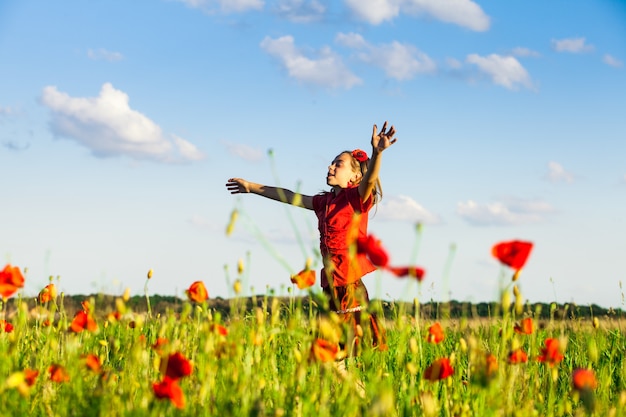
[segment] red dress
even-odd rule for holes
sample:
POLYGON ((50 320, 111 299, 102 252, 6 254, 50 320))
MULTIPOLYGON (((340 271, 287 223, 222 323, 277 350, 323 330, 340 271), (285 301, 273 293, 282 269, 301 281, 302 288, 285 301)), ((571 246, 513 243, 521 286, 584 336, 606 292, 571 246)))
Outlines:
POLYGON ((368 214, 373 205, 373 194, 366 201, 362 201, 357 187, 344 189, 336 195, 332 192, 324 192, 313 197, 313 207, 318 219, 318 227, 320 234, 320 249, 324 265, 321 274, 321 284, 322 288, 344 286, 359 281, 364 275, 377 269, 364 254, 356 253, 356 238, 367 236, 368 214))

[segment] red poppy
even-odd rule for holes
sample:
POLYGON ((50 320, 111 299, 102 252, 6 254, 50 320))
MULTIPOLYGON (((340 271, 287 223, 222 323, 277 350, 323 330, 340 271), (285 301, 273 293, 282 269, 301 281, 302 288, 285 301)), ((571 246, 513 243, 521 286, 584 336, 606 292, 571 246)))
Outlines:
POLYGON ((515 240, 513 241, 499 243, 493 246, 492 251, 493 256, 496 258, 502 263, 516 270, 520 270, 525 264, 533 246, 533 243, 515 240))
POLYGON ((23 373, 24 375, 24 380, 27 385, 29 387, 34 385, 39 374, 39 370, 24 369, 23 373))
POLYGON ((196 281, 191 284, 189 288, 186 292, 189 300, 193 302, 199 303, 203 303, 209 298, 208 293, 204 284, 202 281, 196 281))
POLYGON ((589 390, 595 390, 597 387, 597 380, 594 371, 590 369, 580 369, 580 368, 573 371, 572 376, 572 382, 575 389, 580 391, 589 390))
POLYGON ((330 362, 335 360, 339 351, 339 346, 326 340, 318 338, 313 343, 311 349, 311 356, 316 360, 322 362, 330 362))
POLYGON ((514 331, 519 334, 524 334, 528 335, 532 334, 534 330, 534 326, 532 318, 527 318, 521 319, 520 323, 516 323, 514 326, 514 331))
POLYGON ((537 358, 539 361, 544 362, 551 366, 552 366, 560 362, 564 357, 560 350, 560 345, 558 340, 553 338, 547 338, 545 341, 545 346, 542 350, 542 354, 537 358))
POLYGON ((424 278, 425 274, 425 269, 416 266, 396 267, 388 266, 386 269, 397 277, 411 277, 416 279, 421 282, 424 278))
POLYGON ((524 350, 520 349, 517 349, 509 353, 508 358, 508 362, 511 364, 515 364, 526 363, 528 360, 528 356, 524 350))
POLYGON ((365 253, 374 265, 380 267, 387 267, 389 260, 389 256, 386 251, 382 246, 381 241, 376 238, 372 235, 367 235, 369 236, 357 239, 357 249, 359 253, 365 253))
POLYGON ((85 363, 87 367, 88 368, 96 373, 100 371, 102 365, 98 356, 94 354, 89 354, 85 356, 85 363))
POLYGON ((357 160, 360 162, 364 162, 367 161, 368 157, 366 152, 360 149, 356 149, 352 151, 352 156, 357 160))
POLYGON ((454 370, 452 367, 448 358, 441 358, 436 360, 429 366, 424 370, 423 378, 431 381, 435 381, 444 379, 454 374, 454 370))
POLYGON ((303 289, 308 288, 314 285, 316 280, 315 271, 307 268, 306 268, 296 274, 291 276, 291 282, 297 285, 298 289, 303 289))
POLYGON ((193 370, 193 366, 191 362, 184 357, 180 352, 177 352, 172 354, 168 357, 166 369, 165 376, 173 380, 177 380, 183 377, 191 374, 193 370))
POLYGON ((13 331, 14 327, 13 325, 5 320, 0 320, 0 330, 1 330, 7 333, 11 333, 13 331))
POLYGON ((440 323, 436 322, 429 327, 428 332, 427 341, 430 343, 435 343, 437 344, 443 341, 445 337, 445 334, 443 329, 440 323))
POLYGON ((11 296, 20 288, 24 287, 24 278, 19 268, 7 264, 4 269, 0 273, 0 296, 5 299, 11 296))
POLYGON ((61 383, 64 382, 68 382, 70 379, 69 375, 63 366, 57 364, 53 364, 49 366, 48 371, 50 378, 53 382, 61 383))
POLYGON ((57 295, 57 290, 55 285, 51 283, 44 287, 40 292, 38 296, 38 300, 40 304, 44 304, 49 302, 55 299, 57 295))
POLYGON ((153 383, 153 390, 156 397, 160 399, 168 398, 177 408, 184 408, 185 402, 184 394, 177 381, 170 378, 166 376, 161 382, 157 382, 153 383))
POLYGON ((152 347, 160 356, 162 354, 162 350, 161 348, 169 343, 168 338, 158 337, 152 347))
POLYGON ((228 329, 225 327, 221 325, 217 324, 211 324, 210 328, 212 332, 213 332, 220 335, 225 336, 228 334, 228 329))
POLYGON ((497 359, 495 355, 491 353, 486 354, 485 363, 485 373, 488 378, 492 377, 497 373, 498 369, 498 364, 497 359))
POLYGON ((76 313, 70 326, 71 331, 78 333, 84 330, 93 331, 97 330, 98 327, 97 324, 91 315, 87 312, 83 310, 76 313))

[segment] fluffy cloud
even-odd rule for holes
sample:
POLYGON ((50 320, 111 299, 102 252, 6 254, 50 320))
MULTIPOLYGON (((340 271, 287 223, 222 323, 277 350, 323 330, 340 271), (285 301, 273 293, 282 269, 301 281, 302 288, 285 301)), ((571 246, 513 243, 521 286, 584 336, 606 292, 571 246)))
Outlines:
POLYGON ((509 201, 483 204, 479 204, 474 201, 470 200, 458 203, 456 213, 471 224, 482 226, 500 226, 536 223, 543 221, 546 215, 555 210, 547 203, 539 201, 530 201, 513 199, 509 201))
POLYGON ((226 141, 222 141, 222 143, 227 149, 231 154, 239 158, 252 162, 261 160, 263 157, 263 152, 257 148, 253 148, 247 145, 243 144, 238 144, 226 141))
POLYGON ((592 45, 586 44, 586 38, 582 37, 578 38, 573 38, 559 39, 561 40, 554 39, 551 41, 553 49, 558 52, 580 53, 593 51, 594 47, 592 45))
POLYGON ((607 54, 606 53, 603 57, 603 62, 606 64, 615 68, 622 68, 624 63, 611 55, 607 54))
POLYGON ((394 41, 389 44, 372 45, 365 41, 362 36, 354 33, 345 34, 339 33, 336 38, 336 42, 347 47, 359 50, 358 57, 362 61, 380 68, 384 70, 387 76, 399 80, 405 80, 413 78, 416 75, 422 73, 430 73, 436 71, 436 65, 432 59, 411 45, 407 45, 394 41))
POLYGON ((280 0, 274 9, 277 14, 283 18, 295 23, 307 23, 317 21, 321 19, 326 11, 326 7, 321 2, 317 0, 280 0))
POLYGON ((378 25, 385 21, 391 21, 402 13, 415 16, 424 15, 444 22, 458 25, 476 31, 487 31, 490 25, 490 19, 476 3, 471 0, 345 0, 345 3, 354 14, 358 18, 374 25, 378 25))
POLYGON ((309 58, 300 50, 295 45, 293 37, 289 36, 285 36, 275 39, 267 37, 261 42, 260 47, 269 54, 277 58, 287 72, 289 76, 303 83, 330 88, 342 88, 349 89, 356 85, 361 84, 362 80, 353 74, 343 63, 341 58, 326 47, 322 48, 315 58, 309 58))
POLYGON ((413 199, 407 196, 399 195, 400 196, 385 197, 377 209, 376 214, 377 218, 382 220, 403 221, 414 223, 436 224, 440 223, 439 217, 430 212, 413 199))
POLYGON ((231 13, 244 12, 252 10, 261 10, 264 6, 264 1, 260 0, 175 0, 186 4, 188 7, 200 9, 206 12, 212 13, 218 11, 225 13, 231 13))
POLYGON ((524 47, 516 47, 510 52, 514 55, 520 57, 539 57, 542 55, 538 52, 524 47))
POLYGON ((123 55, 118 52, 109 51, 105 49, 99 48, 101 49, 88 49, 87 56, 91 59, 96 61, 101 60, 112 62, 119 61, 123 59, 123 55))
POLYGON ((477 66, 479 70, 489 76, 494 84, 499 85, 511 90, 515 90, 522 86, 530 89, 534 89, 532 81, 528 73, 518 60, 512 56, 503 56, 494 54, 484 57, 476 54, 472 54, 467 57, 466 61, 477 66))
POLYGON ((165 136, 158 125, 141 113, 130 108, 128 94, 116 89, 107 82, 102 88, 98 97, 72 97, 53 86, 45 87, 40 101, 51 110, 50 128, 55 135, 72 139, 91 150, 94 155, 100 157, 107 157, 124 155, 135 159, 174 163, 202 159, 203 155, 194 145, 177 136, 170 139, 165 136))
POLYGON ((551 160, 548 164, 548 171, 544 178, 553 183, 562 182, 570 183, 574 181, 574 175, 565 170, 562 165, 551 160))

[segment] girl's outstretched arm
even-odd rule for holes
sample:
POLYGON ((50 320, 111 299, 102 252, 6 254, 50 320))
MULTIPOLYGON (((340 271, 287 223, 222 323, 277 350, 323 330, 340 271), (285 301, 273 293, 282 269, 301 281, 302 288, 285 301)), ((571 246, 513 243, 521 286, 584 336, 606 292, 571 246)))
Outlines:
POLYGON ((231 194, 248 193, 253 193, 273 200, 313 210, 313 197, 296 193, 290 190, 283 188, 263 185, 247 181, 241 178, 230 178, 225 185, 231 194))
POLYGON ((397 139, 394 136, 396 132, 393 124, 387 132, 387 121, 385 121, 380 132, 377 132, 377 125, 374 123, 371 142, 372 146, 372 154, 369 162, 367 171, 359 184, 359 194, 363 200, 367 200, 370 196, 376 185, 379 175, 381 163, 382 152, 390 146, 395 143, 397 139))

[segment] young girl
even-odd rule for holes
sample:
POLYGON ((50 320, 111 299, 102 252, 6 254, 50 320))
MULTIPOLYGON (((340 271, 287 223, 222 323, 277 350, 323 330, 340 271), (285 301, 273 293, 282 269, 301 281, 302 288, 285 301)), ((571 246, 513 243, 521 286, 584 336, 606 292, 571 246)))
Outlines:
MULTIPOLYGON (((343 151, 329 165, 326 181, 332 190, 313 196, 299 195, 287 189, 257 184, 238 178, 230 178, 226 185, 231 194, 246 193, 254 193, 264 197, 313 210, 318 218, 318 227, 320 234, 320 248, 324 266, 321 273, 321 286, 329 301, 329 308, 343 317, 343 321, 350 324, 355 334, 360 335, 361 311, 365 309, 369 300, 368 292, 361 280, 364 275, 377 269, 365 255, 354 250, 355 239, 367 237, 368 212, 382 196, 379 175, 383 151, 396 142, 394 125, 387 130, 387 121, 379 132, 374 124, 371 141, 372 149, 371 159, 363 150, 343 151)), ((383 331, 373 313, 369 315, 374 347, 386 349, 383 331)), ((358 335, 354 341, 358 344, 358 335)))

